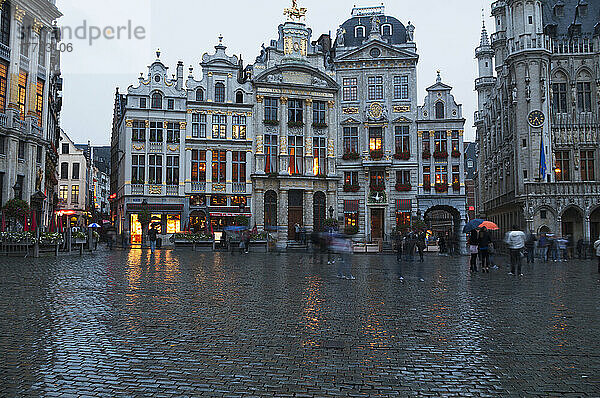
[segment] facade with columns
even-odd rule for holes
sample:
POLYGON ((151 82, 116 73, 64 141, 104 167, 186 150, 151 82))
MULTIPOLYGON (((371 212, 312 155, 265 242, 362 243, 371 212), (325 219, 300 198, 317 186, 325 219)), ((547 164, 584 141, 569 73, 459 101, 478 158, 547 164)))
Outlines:
POLYGON ((34 1, 4 0, 0 2, 1 11, 0 26, 0 206, 14 198, 25 200, 37 214, 38 225, 46 226, 57 203, 56 187, 57 183, 56 169, 58 161, 57 149, 60 134, 59 119, 61 104, 60 92, 63 88, 60 73, 59 53, 56 49, 57 32, 53 27, 54 21, 62 15, 56 7, 54 1, 38 0, 34 1))
POLYGON ((506 231, 513 223, 536 233, 550 232, 594 242, 600 232, 599 110, 600 68, 599 64, 600 32, 597 24, 600 13, 600 4, 571 0, 501 1, 492 2, 491 10, 495 20, 496 32, 489 38, 484 28, 476 55, 479 65, 479 77, 475 83, 479 98, 479 109, 475 116, 479 149, 479 195, 482 212, 506 231))

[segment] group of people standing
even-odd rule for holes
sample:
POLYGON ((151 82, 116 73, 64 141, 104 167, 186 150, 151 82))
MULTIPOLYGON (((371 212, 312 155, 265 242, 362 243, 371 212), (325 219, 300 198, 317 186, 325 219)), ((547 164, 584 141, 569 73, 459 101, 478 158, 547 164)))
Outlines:
POLYGON ((415 250, 419 255, 419 261, 424 263, 424 251, 426 247, 426 236, 424 231, 408 231, 403 234, 397 234, 395 238, 395 247, 398 261, 402 261, 402 256, 407 261, 414 261, 415 250))
POLYGON ((470 256, 470 272, 478 272, 477 262, 478 256, 481 264, 481 272, 489 272, 491 263, 490 257, 490 253, 493 253, 494 248, 491 236, 486 227, 473 229, 469 234, 467 243, 470 256))

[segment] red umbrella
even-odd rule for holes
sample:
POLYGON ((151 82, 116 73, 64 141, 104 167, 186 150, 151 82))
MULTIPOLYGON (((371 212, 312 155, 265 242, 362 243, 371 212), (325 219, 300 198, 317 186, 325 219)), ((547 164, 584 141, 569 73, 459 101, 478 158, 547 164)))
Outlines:
POLYGON ((494 223, 490 221, 483 221, 479 226, 480 228, 483 227, 487 228, 489 230, 497 230, 499 229, 497 225, 494 223))
POLYGON ((36 231, 37 227, 36 218, 35 212, 32 212, 31 219, 31 228, 30 228, 32 232, 36 231))

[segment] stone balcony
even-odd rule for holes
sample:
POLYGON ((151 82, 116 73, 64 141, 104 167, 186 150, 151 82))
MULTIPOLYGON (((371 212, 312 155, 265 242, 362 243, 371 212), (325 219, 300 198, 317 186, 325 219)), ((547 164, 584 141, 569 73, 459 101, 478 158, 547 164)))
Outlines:
POLYGON ((499 13, 504 13, 506 2, 505 0, 497 0, 491 4, 491 12, 494 16, 495 15, 499 13))
POLYGON ((507 44, 508 50, 508 55, 515 55, 522 52, 527 51, 543 51, 552 52, 552 41, 550 37, 546 35, 542 34, 525 34, 516 39, 509 39, 507 44))
POLYGON ((506 31, 499 31, 497 32, 492 34, 490 37, 491 42, 492 46, 494 46, 503 42, 507 40, 506 31))
POLYGON ((549 183, 545 182, 531 183, 525 183, 525 192, 530 195, 534 195, 544 197, 563 196, 567 197, 582 196, 600 196, 600 181, 566 181, 564 182, 557 182, 549 183))
POLYGON ((480 77, 475 80, 475 89, 478 90, 483 87, 488 86, 494 86, 496 82, 496 77, 480 77))

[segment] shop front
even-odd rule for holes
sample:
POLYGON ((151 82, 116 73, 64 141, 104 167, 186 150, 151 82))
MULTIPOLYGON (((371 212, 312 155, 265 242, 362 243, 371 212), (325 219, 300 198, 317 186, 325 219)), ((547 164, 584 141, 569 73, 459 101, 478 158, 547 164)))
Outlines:
POLYGON ((139 215, 146 209, 150 214, 150 220, 149 227, 156 229, 159 236, 171 235, 180 232, 182 228, 181 222, 183 205, 175 204, 164 205, 162 204, 130 204, 127 209, 130 235, 130 244, 134 245, 138 245, 142 243, 142 239, 143 231, 139 215))
POLYGON ((219 239, 224 228, 228 226, 239 225, 240 222, 239 217, 244 217, 249 219, 251 216, 249 204, 249 197, 245 196, 225 195, 191 195, 190 200, 189 230, 193 232, 205 232, 215 234, 215 239, 219 239))

